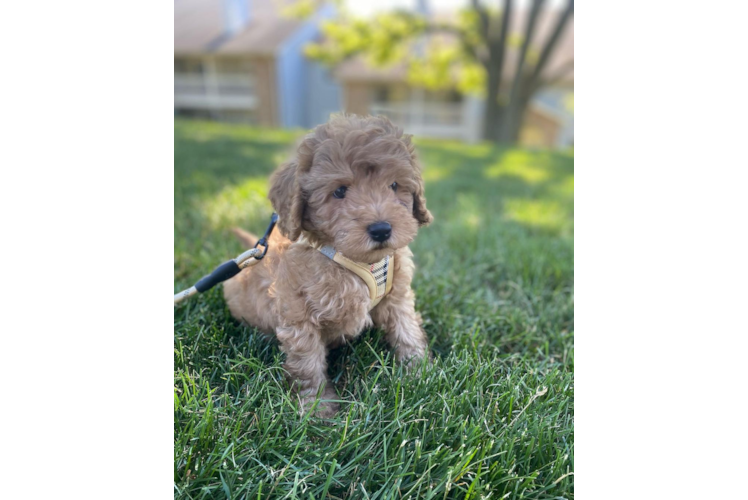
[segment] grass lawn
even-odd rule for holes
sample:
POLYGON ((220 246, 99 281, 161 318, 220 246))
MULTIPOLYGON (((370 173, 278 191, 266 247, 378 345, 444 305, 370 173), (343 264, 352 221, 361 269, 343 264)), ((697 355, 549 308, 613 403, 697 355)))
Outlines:
MULTIPOLYGON (((283 358, 277 346, 231 319, 219 287, 174 309, 174 472, 176 498, 572 498, 574 481, 573 362, 573 154, 542 152, 417 139, 426 181, 426 197, 436 222, 422 230, 412 246, 418 267, 413 284, 436 362, 419 376, 407 376, 396 366, 379 331, 366 332, 351 346, 332 352, 329 372, 344 403, 337 418, 329 422, 300 415, 282 373, 283 358)), ((204 122, 175 121, 175 292, 191 285, 218 264, 244 250, 227 229, 236 225, 261 234, 272 211, 266 198, 269 174, 286 158, 299 133, 204 122)))

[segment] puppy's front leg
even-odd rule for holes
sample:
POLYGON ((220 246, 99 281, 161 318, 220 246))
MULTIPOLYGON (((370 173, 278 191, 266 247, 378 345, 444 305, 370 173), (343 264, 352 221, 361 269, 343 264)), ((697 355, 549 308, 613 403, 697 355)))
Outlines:
MULTIPOLYGON (((324 390, 320 397, 324 400, 337 399, 337 395, 326 375, 327 367, 327 350, 321 338, 320 332, 310 325, 300 325, 295 327, 278 327, 277 332, 277 337, 281 344, 281 350, 286 353, 286 361, 284 367, 288 374, 293 390, 298 392, 302 403, 302 412, 308 411, 314 403, 320 388, 324 383, 324 390)), ((315 411, 316 416, 327 418, 337 413, 339 407, 338 403, 327 401, 320 401, 315 411)))
POLYGON ((409 367, 427 355, 428 343, 426 335, 421 326, 421 317, 415 310, 415 304, 414 295, 409 286, 397 290, 393 289, 392 293, 384 298, 370 313, 374 324, 385 331, 387 341, 394 348, 397 361, 405 363, 409 367))

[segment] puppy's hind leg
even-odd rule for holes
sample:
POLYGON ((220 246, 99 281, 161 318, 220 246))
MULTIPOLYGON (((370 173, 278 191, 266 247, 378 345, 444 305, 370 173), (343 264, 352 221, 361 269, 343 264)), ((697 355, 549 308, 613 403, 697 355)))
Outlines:
POLYGON ((315 415, 320 417, 327 418, 334 416, 339 408, 339 403, 332 401, 339 398, 327 376, 327 350, 322 340, 320 333, 310 325, 302 325, 297 327, 279 327, 276 331, 277 337, 281 344, 281 350, 286 353, 286 361, 284 366, 292 385, 292 389, 301 396, 302 412, 308 411, 316 401, 319 390, 324 386, 319 402, 315 410, 315 415))

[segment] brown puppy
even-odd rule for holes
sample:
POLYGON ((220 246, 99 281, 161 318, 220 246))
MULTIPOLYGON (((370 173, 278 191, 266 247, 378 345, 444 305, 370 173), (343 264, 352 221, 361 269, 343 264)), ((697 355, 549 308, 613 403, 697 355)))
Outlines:
MULTIPOLYGON (((365 328, 375 325, 383 330, 399 361, 408 363, 426 356, 428 343, 419 315, 414 308, 414 294, 410 286, 414 270, 411 251, 408 247, 415 237, 419 226, 429 224, 433 217, 426 207, 421 170, 409 137, 384 117, 363 117, 349 115, 333 117, 330 122, 317 127, 299 146, 296 159, 281 166, 271 177, 270 200, 279 216, 278 229, 271 238, 268 254, 258 265, 248 268, 224 284, 224 295, 233 316, 267 333, 275 333, 286 356, 285 369, 302 399, 302 411, 314 402, 320 388, 324 386, 322 399, 338 399, 326 375, 328 350, 358 336, 365 328), (322 246, 332 247, 350 260, 362 263, 376 263, 388 257, 394 260, 391 289, 372 310, 369 288, 363 279, 319 251, 322 246)), ((339 409, 336 403, 321 401, 317 408, 319 416, 331 416, 339 409)))

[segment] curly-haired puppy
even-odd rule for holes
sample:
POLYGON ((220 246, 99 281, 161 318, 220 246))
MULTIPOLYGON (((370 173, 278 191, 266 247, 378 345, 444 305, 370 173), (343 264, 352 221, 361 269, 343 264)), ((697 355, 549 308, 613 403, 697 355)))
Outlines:
POLYGON ((317 408, 317 415, 330 416, 338 410, 337 397, 326 375, 328 350, 356 337, 365 329, 373 325, 383 330, 399 361, 410 363, 427 356, 428 343, 419 315, 414 308, 414 294, 411 288, 414 266, 409 245, 415 238, 419 227, 432 222, 432 214, 427 210, 421 171, 410 137, 384 117, 362 117, 350 115, 334 117, 306 136, 298 148, 296 158, 280 167, 272 176, 269 198, 279 216, 278 228, 282 234, 273 233, 266 257, 257 265, 246 269, 224 285, 224 293, 232 316, 268 333, 275 333, 286 356, 285 369, 302 399, 302 409, 310 408, 323 386, 322 399, 317 408))

